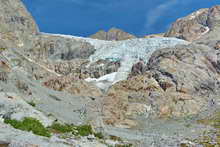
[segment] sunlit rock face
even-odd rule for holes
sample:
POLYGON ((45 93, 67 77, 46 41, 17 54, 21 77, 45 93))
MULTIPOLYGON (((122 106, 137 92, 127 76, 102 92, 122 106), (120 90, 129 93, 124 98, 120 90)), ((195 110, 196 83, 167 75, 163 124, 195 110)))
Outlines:
POLYGON ((173 24, 166 34, 164 35, 167 37, 175 37, 186 40, 190 41, 201 40, 201 39, 206 40, 214 40, 219 37, 216 33, 218 29, 219 31, 220 21, 220 6, 213 6, 215 7, 201 9, 185 17, 179 19, 175 22, 173 24))
POLYGON ((103 30, 101 30, 94 34, 90 36, 90 38, 102 40, 117 41, 132 39, 136 38, 137 37, 133 35, 116 28, 112 28, 107 32, 106 32, 103 30))
POLYGON ((23 47, 25 43, 26 44, 30 44, 32 42, 33 36, 37 34, 39 32, 38 27, 35 22, 31 15, 29 14, 24 6, 20 0, 1 0, 0 3, 0 22, 1 20, 0 29, 0 40, 1 38, 0 44, 1 46, 18 47, 23 47))

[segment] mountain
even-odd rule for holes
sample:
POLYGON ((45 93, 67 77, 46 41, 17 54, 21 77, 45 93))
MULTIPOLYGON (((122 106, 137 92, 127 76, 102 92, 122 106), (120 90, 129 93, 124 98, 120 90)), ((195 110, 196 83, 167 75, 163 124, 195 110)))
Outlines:
POLYGON ((58 34, 52 34, 40 32, 34 20, 20 0, 0 0, 0 17, 1 21, 0 28, 0 146, 38 146, 42 147, 49 146, 55 147, 66 146, 99 147, 114 146, 135 146, 139 147, 158 146, 219 146, 219 138, 220 132, 219 128, 220 82, 219 52, 220 44, 219 32, 220 16, 220 6, 199 10, 183 18, 178 19, 166 33, 151 35, 144 38, 137 38, 117 29, 112 29, 108 32, 101 31, 95 35, 97 39, 58 34))
POLYGON ((136 36, 130 34, 126 32, 125 32, 122 30, 116 28, 112 28, 107 32, 106 32, 103 30, 101 30, 94 34, 90 36, 90 38, 102 40, 117 41, 125 40, 130 39, 136 38, 136 36))
MULTIPOLYGON (((219 6, 215 6, 209 9, 201 9, 183 18, 178 19, 176 22, 174 22, 172 26, 165 35, 167 37, 175 37, 186 40, 191 41, 200 40, 198 39, 205 38, 202 36, 208 36, 212 38, 210 39, 215 39, 212 37, 217 37, 216 39, 220 37, 215 33, 219 31, 219 27, 218 27, 220 23, 219 18, 220 13, 219 12, 220 8, 219 6)), ((209 38, 208 42, 210 40, 209 38)))
POLYGON ((157 34, 153 34, 144 36, 144 38, 153 38, 160 37, 164 37, 164 33, 161 33, 157 34))

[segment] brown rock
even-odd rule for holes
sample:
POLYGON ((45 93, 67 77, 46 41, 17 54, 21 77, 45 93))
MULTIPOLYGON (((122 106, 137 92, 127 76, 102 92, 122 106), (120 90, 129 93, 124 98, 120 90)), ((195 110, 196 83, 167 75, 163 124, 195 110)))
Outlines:
POLYGON ((20 0, 0 0, 1 5, 0 8, 0 18, 1 22, 0 27, 0 36, 1 40, 0 42, 5 42, 3 43, 9 47, 17 47, 19 48, 24 46, 25 43, 30 44, 32 41, 33 36, 37 34, 39 31, 37 26, 35 22, 32 17, 26 9, 23 4, 20 0))
POLYGON ((159 116, 162 117, 167 117, 171 115, 171 111, 172 112, 170 107, 165 105, 166 106, 161 106, 160 108, 160 112, 159 116))
POLYGON ((90 38, 92 38, 102 40, 117 41, 131 39, 136 38, 135 36, 125 32, 119 29, 115 28, 111 28, 108 32, 106 32, 102 30, 93 35, 90 36, 90 38))
POLYGON ((160 33, 158 34, 152 34, 144 36, 144 38, 151 38, 164 37, 164 33, 160 33))
POLYGON ((193 41, 196 40, 209 31, 210 28, 208 26, 206 22, 208 18, 209 10, 210 9, 201 9, 183 18, 178 19, 177 21, 173 23, 171 27, 165 35, 165 37, 175 37, 189 41, 193 41))
POLYGON ((69 76, 55 77, 51 77, 50 79, 43 83, 43 85, 49 88, 53 89, 57 91, 66 91, 72 94, 79 96, 99 97, 103 94, 102 93, 98 88, 91 84, 86 82, 83 80, 78 79, 70 75, 69 76))

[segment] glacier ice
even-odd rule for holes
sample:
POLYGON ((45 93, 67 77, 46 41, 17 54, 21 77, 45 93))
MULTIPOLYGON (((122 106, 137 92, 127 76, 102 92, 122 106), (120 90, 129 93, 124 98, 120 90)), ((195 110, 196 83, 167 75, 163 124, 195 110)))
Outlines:
POLYGON ((96 52, 92 55, 90 57, 90 61, 93 62, 102 59, 106 59, 116 61, 114 60, 119 60, 121 63, 121 67, 119 68, 117 73, 113 82, 113 84, 119 81, 124 80, 126 79, 134 63, 138 62, 141 59, 147 63, 152 53, 158 49, 169 47, 173 47, 178 44, 189 44, 186 41, 174 38, 164 38, 160 37, 162 38, 157 38, 143 39, 145 38, 139 39, 133 39, 122 41, 117 41, 119 42, 114 41, 106 43, 104 45, 96 47, 96 52))
POLYGON ((180 39, 174 38, 159 37, 155 38, 144 38, 132 39, 120 41, 107 41, 95 39, 80 37, 73 36, 69 35, 51 34, 49 35, 51 35, 64 37, 87 42, 94 46, 95 50, 96 50, 94 54, 90 56, 90 63, 95 62, 101 59, 105 60, 107 59, 111 61, 120 61, 121 65, 117 72, 113 74, 107 75, 98 79, 88 79, 86 80, 94 83, 95 81, 99 86, 103 85, 103 83, 109 83, 113 84, 119 81, 124 80, 125 80, 130 72, 133 65, 141 59, 145 62, 147 63, 153 52, 159 49, 170 47, 173 47, 179 44, 189 44, 189 42, 180 39))

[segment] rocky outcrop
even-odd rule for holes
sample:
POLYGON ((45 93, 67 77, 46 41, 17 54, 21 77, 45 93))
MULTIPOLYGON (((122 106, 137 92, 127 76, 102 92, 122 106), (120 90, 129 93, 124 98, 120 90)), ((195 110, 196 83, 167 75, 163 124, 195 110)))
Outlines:
POLYGON ((102 94, 100 90, 92 84, 88 83, 82 79, 78 79, 73 76, 69 75, 70 76, 54 77, 50 77, 50 79, 49 80, 44 82, 43 85, 49 88, 53 89, 57 91, 65 91, 77 96, 81 96, 96 97, 100 97, 102 94))
POLYGON ((215 40, 217 36, 218 40, 219 38, 219 37, 217 33, 219 29, 220 20, 219 19, 220 10, 220 6, 214 6, 214 7, 207 9, 201 9, 185 17, 179 19, 175 22, 173 24, 166 34, 164 35, 167 37, 175 37, 186 40, 191 41, 200 40, 204 41, 208 39, 209 41, 211 40, 215 40))
POLYGON ((99 60, 95 62, 89 64, 89 66, 84 64, 84 66, 82 66, 80 70, 83 75, 86 74, 89 76, 87 77, 94 78, 99 78, 105 75, 110 74, 116 72, 117 72, 120 67, 120 61, 109 61, 108 59, 104 60, 103 59, 99 60))
POLYGON ((208 110, 213 107, 216 106, 219 101, 218 96, 220 91, 219 86, 219 80, 218 52, 206 46, 200 45, 193 44, 189 45, 178 46, 174 48, 161 49, 153 53, 147 65, 140 61, 132 67, 133 71, 129 79, 116 84, 109 90, 107 95, 104 100, 105 113, 106 123, 118 126, 122 124, 131 127, 137 125, 138 121, 135 115, 143 112, 144 117, 160 118, 163 117, 185 117, 191 115, 195 115, 208 110), (114 103, 113 106, 109 104, 114 103))
POLYGON ((203 35, 207 33, 210 29, 208 24, 207 23, 209 12, 209 10, 207 9, 201 9, 183 18, 178 19, 177 21, 173 23, 171 27, 165 35, 167 37, 175 37, 189 41, 193 41, 198 39, 199 38, 203 35))
POLYGON ((2 47, 22 47, 26 44, 31 44, 34 35, 36 35, 39 31, 37 26, 31 15, 29 14, 24 6, 20 0, 1 0, 0 3, 1 3, 0 10, 0 18, 1 22, 0 27, 0 40, 1 38, 0 45, 2 47))
POLYGON ((103 30, 102 30, 98 32, 93 35, 90 36, 90 38, 102 40, 115 41, 117 41, 124 40, 137 38, 135 36, 121 30, 116 28, 112 28, 107 32, 106 32, 103 30))
POLYGON ((148 66, 149 70, 154 73, 153 76, 168 95, 172 95, 174 91, 176 94, 176 98, 173 97, 174 103, 172 114, 175 116, 182 116, 190 114, 196 114, 202 111, 206 108, 208 111, 210 102, 215 101, 219 101, 218 98, 213 98, 219 94, 219 77, 218 66, 216 66, 218 61, 218 52, 206 46, 194 45, 193 44, 188 46, 181 46, 174 48, 161 50, 154 53, 149 61, 148 66), (196 104, 196 107, 192 107, 193 104, 196 104), (185 103, 182 104, 181 100, 185 103), (181 108, 181 110, 177 109, 181 108))

